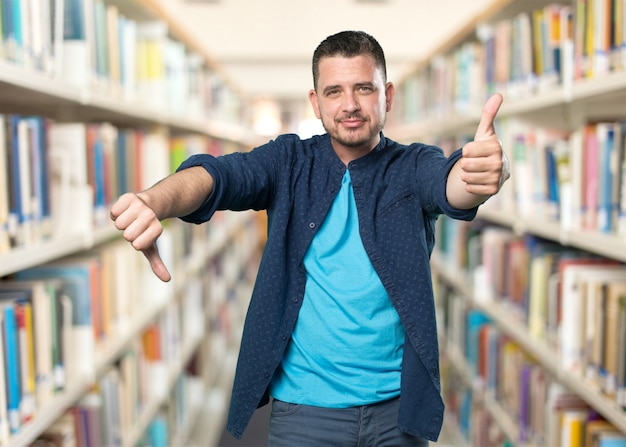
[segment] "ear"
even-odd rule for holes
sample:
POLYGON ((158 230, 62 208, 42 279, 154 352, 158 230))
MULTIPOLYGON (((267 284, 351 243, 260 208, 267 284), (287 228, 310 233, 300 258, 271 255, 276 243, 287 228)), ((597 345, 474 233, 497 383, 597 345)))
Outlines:
POLYGON ((321 115, 320 115, 318 99, 316 92, 313 88, 312 90, 309 91, 309 99, 310 101, 315 114, 316 118, 321 119, 321 115))
POLYGON ((385 89, 386 105, 386 112, 390 112, 391 110, 394 97, 395 93, 395 88, 392 82, 388 82, 386 85, 385 89))

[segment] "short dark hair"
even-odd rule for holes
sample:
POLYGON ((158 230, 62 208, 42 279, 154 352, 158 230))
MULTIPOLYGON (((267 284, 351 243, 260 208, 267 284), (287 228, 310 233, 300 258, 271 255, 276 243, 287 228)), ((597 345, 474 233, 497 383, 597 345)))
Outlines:
POLYGON ((312 67, 314 87, 316 90, 319 76, 319 63, 322 58, 336 56, 353 57, 361 55, 369 55, 373 57, 378 67, 382 70, 384 83, 387 78, 385 56, 382 48, 375 38, 368 34, 362 31, 343 31, 327 37, 327 38, 320 43, 314 52, 312 62, 312 67))

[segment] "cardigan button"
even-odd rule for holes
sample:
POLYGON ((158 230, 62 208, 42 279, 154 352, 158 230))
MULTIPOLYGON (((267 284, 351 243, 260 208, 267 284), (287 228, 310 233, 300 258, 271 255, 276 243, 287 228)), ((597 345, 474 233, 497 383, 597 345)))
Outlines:
POLYGON ((317 226, 316 225, 314 222, 310 222, 309 224, 309 228, 312 229, 313 229, 317 226))

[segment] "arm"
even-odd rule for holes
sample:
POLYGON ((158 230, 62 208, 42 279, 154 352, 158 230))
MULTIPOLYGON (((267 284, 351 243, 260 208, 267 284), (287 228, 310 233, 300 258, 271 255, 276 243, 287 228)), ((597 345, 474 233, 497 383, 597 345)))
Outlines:
POLYGON ((460 209, 468 209, 480 205, 492 195, 496 194, 505 180, 509 177, 508 166, 501 144, 496 135, 493 124, 494 120, 503 100, 502 95, 496 94, 491 97, 484 106, 480 123, 476 132, 474 141, 466 144, 463 148, 463 155, 449 173, 446 188, 447 201, 454 207, 460 209))
POLYGON ((169 281, 171 277, 158 252, 156 242, 163 231, 161 221, 168 218, 183 216, 196 210, 211 193, 213 189, 213 179, 203 167, 192 167, 180 171, 167 177, 148 189, 137 194, 129 193, 124 194, 112 206, 110 212, 111 217, 117 229, 123 231, 123 236, 137 250, 142 251, 148 260, 154 273, 163 281, 169 281))

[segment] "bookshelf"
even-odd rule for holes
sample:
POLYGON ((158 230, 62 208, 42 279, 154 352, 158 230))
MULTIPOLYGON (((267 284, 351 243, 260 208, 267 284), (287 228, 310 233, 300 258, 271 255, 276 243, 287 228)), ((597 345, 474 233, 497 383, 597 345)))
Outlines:
POLYGON ((625 147, 622 127, 625 119, 626 75, 624 60, 624 2, 567 1, 495 2, 481 15, 469 19, 466 27, 403 76, 396 90, 397 107, 390 117, 387 135, 401 141, 423 141, 440 145, 446 151, 452 151, 472 139, 485 98, 492 92, 502 92, 505 100, 495 125, 512 166, 512 176, 500 193, 481 206, 476 221, 470 224, 439 219, 438 243, 431 260, 438 312, 442 357, 452 376, 442 379, 444 394, 450 401, 452 413, 446 416, 458 422, 466 444, 485 446, 517 446, 602 445, 602 435, 626 439, 626 415, 620 395, 624 378, 621 370, 605 369, 614 342, 618 353, 626 352, 623 334, 615 335, 605 330, 610 315, 605 307, 607 293, 622 281, 603 271, 593 278, 588 270, 576 284, 587 293, 574 299, 563 287, 567 258, 589 258, 621 270, 626 260, 626 246, 623 236, 625 147), (575 351, 580 363, 567 363, 571 343, 567 337, 582 341, 575 351), (529 371, 542 382, 520 389, 524 373, 529 371), (605 435, 595 433, 598 420, 603 421, 605 435), (597 436, 595 445, 582 433, 597 436), (548 388, 559 396, 557 405, 548 388), (544 265, 543 271, 533 270, 535 265, 544 265))
POLYGON ((168 174, 190 153, 207 152, 215 155, 250 148, 259 140, 241 124, 247 121, 245 101, 201 44, 187 34, 183 18, 164 0, 57 0, 3 3, 0 48, 0 284, 3 291, 1 319, 8 318, 5 308, 32 308, 33 320, 41 323, 42 308, 51 311, 45 328, 19 326, 26 340, 33 340, 33 351, 20 352, 21 358, 33 357, 32 365, 20 363, 20 381, 9 385, 21 397, 32 392, 33 408, 6 408, 16 394, 1 393, 0 423, 0 446, 32 446, 44 439, 63 435, 76 442, 71 445, 87 445, 86 433, 100 433, 98 444, 129 446, 166 444, 181 445, 191 442, 196 418, 206 411, 204 397, 227 394, 240 330, 260 249, 259 217, 254 213, 217 214, 211 223, 196 227, 167 221, 159 242, 162 256, 173 273, 173 281, 163 285, 152 274, 143 256, 131 249, 108 219, 107 209, 121 192, 143 189, 168 174), (86 261, 94 268, 82 277, 49 278, 41 276, 44 268, 74 265, 86 272, 86 261), (33 285, 19 302, 5 294, 29 277, 33 285), (9 21, 6 7, 11 3, 15 9, 9 21), (82 429, 75 432, 73 420, 80 420, 82 429))

